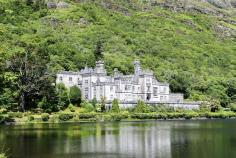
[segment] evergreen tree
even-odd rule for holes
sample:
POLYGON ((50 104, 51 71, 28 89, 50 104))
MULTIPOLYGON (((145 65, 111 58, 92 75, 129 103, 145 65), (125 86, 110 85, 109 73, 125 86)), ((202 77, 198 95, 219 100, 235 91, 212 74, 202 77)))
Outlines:
POLYGON ((145 101, 139 100, 134 110, 135 113, 146 113, 150 112, 150 110, 146 104, 143 102, 145 101))
POLYGON ((101 112, 105 112, 106 108, 106 98, 105 97, 101 97, 101 112))
POLYGON ((112 112, 117 113, 121 112, 120 111, 119 104, 117 99, 114 99, 112 102, 112 112))
POLYGON ((68 90, 65 86, 64 84, 57 84, 57 90, 58 104, 58 108, 61 109, 65 109, 66 107, 69 103, 69 95, 68 90))
POLYGON ((79 106, 81 102, 81 93, 80 89, 76 86, 72 86, 69 91, 69 96, 70 102, 74 105, 75 105, 79 106))
POLYGON ((101 40, 98 40, 96 44, 96 48, 95 49, 94 54, 96 61, 103 59, 103 53, 102 55, 103 51, 103 44, 101 40))

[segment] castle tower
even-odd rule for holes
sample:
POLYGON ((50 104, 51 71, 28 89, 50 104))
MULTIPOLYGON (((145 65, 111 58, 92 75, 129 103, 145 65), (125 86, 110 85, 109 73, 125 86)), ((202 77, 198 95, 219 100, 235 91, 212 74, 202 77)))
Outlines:
POLYGON ((104 62, 102 61, 97 61, 96 64, 95 72, 99 74, 106 74, 106 71, 104 67, 104 62))
POLYGON ((134 74, 137 76, 141 74, 142 72, 140 64, 140 61, 139 60, 135 60, 134 63, 134 74))
POLYGON ((119 72, 117 68, 115 68, 113 72, 114 72, 114 77, 118 77, 119 76, 119 72))

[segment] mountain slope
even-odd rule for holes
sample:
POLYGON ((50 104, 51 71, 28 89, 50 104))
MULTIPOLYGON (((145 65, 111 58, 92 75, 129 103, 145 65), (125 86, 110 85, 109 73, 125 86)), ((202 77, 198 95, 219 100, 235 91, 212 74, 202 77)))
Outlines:
MULTIPOLYGON (((92 2, 80 0, 74 1, 67 1, 69 7, 63 8, 51 9, 35 8, 25 4, 23 1, 19 2, 12 0, 10 4, 1 0, 0 12, 3 16, 0 17, 0 45, 1 43, 0 52, 2 60, 8 60, 12 54, 19 52, 24 52, 24 45, 30 45, 47 51, 50 55, 50 59, 48 63, 49 72, 54 73, 60 70, 78 70, 86 65, 90 66, 94 66, 95 58, 94 52, 98 43, 102 43, 102 50, 107 69, 110 74, 115 67, 124 73, 129 73, 133 72, 132 61, 137 58, 140 59, 143 67, 153 70, 157 78, 162 81, 167 81, 171 83, 172 91, 179 92, 183 92, 187 98, 195 100, 202 100, 208 98, 209 96, 220 100, 222 105, 228 105, 229 102, 234 100, 234 94, 229 93, 229 89, 235 86, 236 68, 236 20, 233 14, 233 2, 229 8, 220 9, 215 7, 215 2, 207 3, 203 1, 178 1, 174 2, 169 0, 163 1, 156 1, 152 4, 142 3, 136 0, 121 1, 96 0, 92 2)), ((231 1, 221 1, 227 4, 231 1)))

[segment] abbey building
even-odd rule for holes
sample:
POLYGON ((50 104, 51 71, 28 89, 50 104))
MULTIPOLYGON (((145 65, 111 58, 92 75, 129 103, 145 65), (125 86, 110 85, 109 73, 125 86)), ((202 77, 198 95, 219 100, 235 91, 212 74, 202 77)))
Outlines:
POLYGON ((90 68, 86 67, 78 72, 70 72, 66 71, 57 73, 57 83, 64 83, 65 86, 69 88, 75 85, 79 87, 82 93, 82 97, 86 100, 91 100, 95 98, 99 101, 104 96, 108 102, 114 99, 118 99, 120 103, 136 102, 141 99, 147 103, 183 103, 183 94, 175 94, 170 92, 169 84, 160 82, 155 78, 152 71, 148 70, 142 70, 140 64, 140 63, 137 59, 134 63, 134 74, 128 75, 124 75, 117 70, 119 69, 115 69, 112 76, 108 76, 106 71, 104 67, 104 63, 101 61, 96 61, 96 68, 90 68))

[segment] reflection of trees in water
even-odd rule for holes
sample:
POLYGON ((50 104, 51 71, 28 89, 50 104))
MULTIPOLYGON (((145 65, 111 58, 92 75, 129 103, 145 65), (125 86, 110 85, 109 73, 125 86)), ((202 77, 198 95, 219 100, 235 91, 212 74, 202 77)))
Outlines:
POLYGON ((206 120, 202 121, 192 121, 188 122, 185 126, 177 126, 175 131, 172 130, 171 139, 171 147, 175 149, 172 152, 172 157, 177 158, 181 157, 181 155, 185 155, 185 157, 198 158, 207 158, 212 157, 216 158, 229 157, 235 157, 236 153, 235 150, 230 150, 230 148, 236 148, 236 126, 231 126, 236 123, 229 120, 206 120))
POLYGON ((88 156, 93 157, 146 157, 150 158, 154 157, 169 158, 181 158, 185 157, 198 158, 205 158, 210 155, 212 155, 217 158, 223 157, 234 157, 236 153, 236 150, 229 150, 229 148, 236 148, 236 135, 235 137, 236 127, 232 126, 235 122, 227 123, 227 121, 219 121, 215 122, 211 121, 160 121, 156 122, 138 122, 116 123, 66 124, 42 124, 22 126, 4 126, 0 127, 0 144, 4 143, 13 157, 22 157, 22 156, 34 158, 39 157, 49 158, 54 157, 84 157, 88 156))

